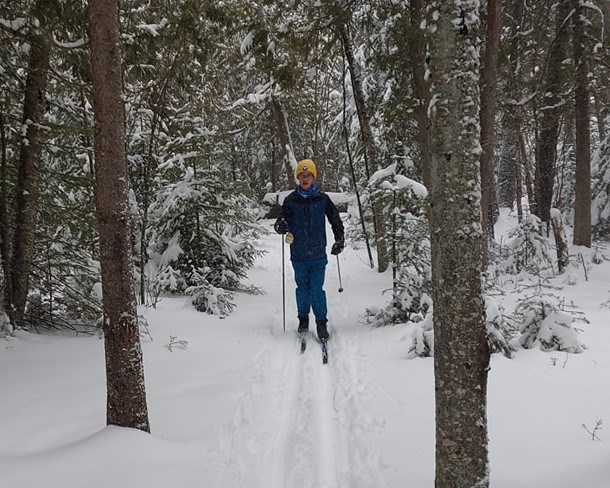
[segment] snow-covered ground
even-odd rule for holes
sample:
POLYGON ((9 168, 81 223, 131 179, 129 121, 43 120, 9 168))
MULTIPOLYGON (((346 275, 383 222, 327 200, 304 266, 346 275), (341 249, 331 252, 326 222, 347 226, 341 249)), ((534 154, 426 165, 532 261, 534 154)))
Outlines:
MULTIPOLYGON (((337 262, 331 258, 326 279, 331 335, 329 364, 323 366, 319 347, 312 337, 304 356, 298 353, 292 271, 286 258, 286 333, 283 329, 281 239, 273 233, 260 241, 268 252, 251 271, 249 280, 267 293, 261 296, 238 296, 238 308, 227 319, 197 313, 186 298, 164 297, 155 309, 143 308, 153 340, 143 339, 147 395, 152 434, 105 426, 105 385, 103 341, 97 337, 66 337, 20 333, 0 345, 0 487, 124 488, 367 488, 432 487, 434 483, 434 391, 432 359, 405 359, 411 338, 410 325, 372 329, 361 322, 365 307, 384 305, 392 275, 378 273, 367 266, 366 253, 349 248, 340 257, 343 293, 338 293, 337 262)), ((521 349, 512 360, 494 354, 489 379, 489 416, 491 487, 496 488, 607 488, 610 484, 610 436, 605 429, 595 431, 601 440, 594 440, 582 425, 593 431, 597 421, 610 422, 610 261, 597 265, 588 264, 588 282, 581 267, 556 280, 565 296, 584 312, 588 321, 576 324, 588 349, 580 355, 521 349)))

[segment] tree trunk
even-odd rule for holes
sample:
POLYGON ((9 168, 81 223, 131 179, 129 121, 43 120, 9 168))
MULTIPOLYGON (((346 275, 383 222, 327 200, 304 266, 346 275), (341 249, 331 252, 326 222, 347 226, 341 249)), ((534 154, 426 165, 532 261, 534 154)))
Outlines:
POLYGON ((559 273, 563 273, 569 264, 569 251, 566 237, 562 222, 561 214, 558 210, 554 210, 551 214, 551 224, 555 240, 556 253, 559 273))
MULTIPOLYGON (((521 173, 521 169, 522 163, 521 158, 521 154, 517 147, 517 143, 516 140, 518 136, 516 133, 513 137, 516 151, 516 158, 514 172, 514 176, 515 198, 517 211, 518 221, 521 224, 523 217, 522 198, 523 196, 522 192, 523 184, 521 173)), ((526 166, 526 162, 522 165, 526 166)))
POLYGON ((604 39, 610 38, 610 2, 606 1, 602 1, 600 7, 603 13, 604 25, 603 23, 604 35, 604 39))
POLYGON ((514 138, 510 133, 504 140, 500 149, 498 169, 498 202, 501 207, 510 208, 512 209, 516 199, 516 183, 517 179, 515 174, 519 168, 518 156, 515 145, 514 138))
POLYGON ((494 222, 492 204, 493 199, 492 194, 494 190, 492 165, 495 137, 495 107, 499 38, 499 3, 495 0, 488 0, 487 5, 485 46, 480 79, 481 99, 480 121, 481 131, 481 144, 482 150, 480 158, 481 188, 482 223, 484 254, 484 261, 488 261, 488 243, 493 238, 494 222))
MULTIPOLYGON (((31 48, 25 90, 23 114, 23 126, 26 132, 20 147, 16 195, 14 231, 12 238, 10 280, 11 288, 7 289, 8 312, 13 325, 17 327, 23 327, 24 317, 29 287, 29 279, 34 255, 37 218, 37 208, 40 180, 40 148, 41 128, 46 108, 46 97, 51 47, 51 41, 47 34, 41 31, 31 37, 30 44, 31 48)), ((38 3, 36 9, 40 10, 38 3)))
POLYGON ((574 17, 574 61, 576 65, 575 118, 576 134, 575 138, 576 154, 575 189, 575 204, 573 244, 582 246, 591 247, 591 167, 590 146, 588 68, 585 44, 586 40, 585 31, 585 12, 580 0, 573 0, 575 12, 574 17))
POLYGON ((280 157, 283 162, 286 173, 287 188, 293 188, 295 185, 295 173, 297 162, 294 154, 287 117, 284 109, 280 101, 274 97, 271 101, 271 107, 275 122, 276 131, 280 145, 280 157))
POLYGON ((432 96, 435 102, 431 110, 432 177, 431 224, 432 279, 434 310, 434 337, 436 416, 436 488, 489 487, 486 405, 487 375, 490 354, 486 335, 484 303, 482 293, 482 247, 480 187, 479 148, 479 62, 477 46, 479 12, 477 0, 465 1, 443 1, 438 4, 439 19, 430 27, 436 29, 431 37, 431 62, 432 96), (458 25, 454 24, 454 19, 462 19, 458 25))
MULTIPOLYGON (((366 105, 361 76, 354 54, 351 40, 348 34, 346 25, 339 21, 338 28, 348 66, 359 123, 364 151, 365 167, 367 180, 369 180, 371 175, 371 171, 375 171, 379 168, 373 135, 369 121, 366 105)), ((373 202, 372 208, 374 228, 376 239, 378 258, 378 272, 384 272, 389 265, 389 260, 385 235, 385 226, 381 206, 373 202)))
POLYGON ((528 161, 527 154, 525 147, 525 143, 522 131, 520 127, 518 131, 515 135, 515 139, 520 162, 523 168, 524 181, 529 203, 535 207, 535 200, 534 183, 533 185, 530 169, 530 165, 528 161))
POLYGON ((3 291, 0 297, 0 311, 5 311, 10 309, 9 290, 12 290, 10 267, 10 228, 7 205, 8 199, 8 151, 6 135, 4 113, 0 106, 0 207, 0 273, 3 278, 3 291))
POLYGON ((557 153, 557 147, 562 109, 561 93, 563 85, 563 66, 566 56, 566 48, 569 37, 567 18, 571 8, 571 0, 558 0, 557 5, 555 38, 551 44, 546 72, 545 84, 542 90, 543 96, 543 103, 537 152, 537 165, 535 185, 536 195, 536 215, 549 226, 550 220, 557 153))
POLYGON ((150 431, 147 408, 141 347, 140 343, 131 257, 131 244, 129 222, 127 161, 125 147, 125 118, 122 85, 118 8, 118 0, 90 0, 89 5, 92 73, 93 77, 93 101, 95 125, 94 149, 96 162, 96 200, 99 229, 104 319, 107 387, 107 424, 150 431))
POLYGON ((424 37, 424 32, 420 27, 423 16, 423 0, 412 0, 410 3, 410 18, 411 30, 413 33, 411 48, 409 52, 413 74, 413 88, 417 101, 417 105, 415 111, 415 115, 418 127, 417 139, 420 151, 420 156, 422 172, 422 179, 425 186, 431 191, 431 169, 430 140, 428 110, 430 99, 430 89, 427 80, 425 79, 426 45, 424 37))

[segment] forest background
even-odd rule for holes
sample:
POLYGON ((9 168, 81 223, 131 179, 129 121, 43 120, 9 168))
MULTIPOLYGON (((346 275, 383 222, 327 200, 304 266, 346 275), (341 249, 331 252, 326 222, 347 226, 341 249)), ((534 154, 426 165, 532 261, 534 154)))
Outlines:
MULTIPOLYGON (((370 265, 393 273, 392 299, 387 308, 370 313, 377 324, 422 321, 423 327, 416 354, 429 354, 432 281, 427 192, 433 185, 433 159, 439 153, 430 118, 441 92, 430 64, 441 41, 434 41, 441 2, 404 1, 280 2, 235 1, 209 2, 121 1, 119 14, 131 233, 136 292, 140 303, 154 304, 162 292, 189 293, 197 310, 220 315, 231 313, 235 292, 258 293, 242 281, 260 251, 252 244, 263 230, 256 219, 273 211, 274 198, 294 185, 292 169, 297 159, 308 157, 318 162, 319 184, 327 191, 349 195, 350 240, 367 246, 370 265)), ((610 1, 561 0, 489 2, 465 2, 454 23, 476 49, 476 62, 462 66, 466 79, 477 79, 473 108, 479 117, 469 134, 477 141, 483 240, 482 260, 490 274, 561 274, 570 259, 563 225, 574 226, 573 245, 597 248, 610 234, 610 104, 608 35, 610 31, 610 1), (513 208, 519 216, 518 238, 510 248, 494 239, 493 228, 500 207, 513 208)), ((99 235, 96 214, 93 90, 86 2, 15 1, 0 3, 0 238, 3 302, 2 335, 15 329, 91 331, 101 326, 99 235)), ((500 326, 492 347, 510 354, 509 327, 500 326)), ((458 151, 472 141, 457 127, 449 136, 458 151)), ((573 345, 559 342, 556 347, 570 349, 573 345)))
MULTIPOLYGON (((319 166, 319 184, 327 191, 357 193, 364 218, 356 227, 378 247, 380 272, 391 264, 404 269, 391 239, 408 239, 408 232, 396 232, 405 221, 422 216, 424 207, 394 184, 383 186, 395 173, 427 183, 430 158, 426 116, 431 97, 426 72, 426 15, 434 9, 419 2, 215 2, 124 1, 121 5, 121 30, 134 259, 139 301, 144 302, 165 289, 179 291, 198 286, 203 310, 209 293, 219 293, 225 308, 256 252, 247 244, 259 231, 253 221, 267 193, 292 188, 294 159, 313 158, 319 166), (371 180, 371 175, 382 168, 387 173, 371 180)), ((93 116, 85 2, 10 1, 0 4, 0 80, 2 84, 0 110, 0 231, 5 289, 12 289, 17 323, 69 327, 98 320, 100 305, 90 291, 99 280, 94 200, 93 116), (29 316, 24 318, 26 296, 29 316)), ((482 45, 481 80, 492 80, 482 87, 481 113, 493 109, 481 125, 483 146, 482 178, 490 179, 485 210, 493 220, 498 206, 521 208, 524 193, 532 213, 548 224, 553 207, 566 222, 589 220, 578 216, 579 204, 594 217, 578 244, 608 236, 608 112, 610 103, 608 37, 610 27, 609 2, 541 2, 505 1, 484 3, 479 35, 482 45), (577 156, 593 173, 584 190, 577 188, 577 156), (574 6, 580 5, 583 25, 576 28, 574 6), (488 5, 495 9, 491 29, 486 21, 488 5)))

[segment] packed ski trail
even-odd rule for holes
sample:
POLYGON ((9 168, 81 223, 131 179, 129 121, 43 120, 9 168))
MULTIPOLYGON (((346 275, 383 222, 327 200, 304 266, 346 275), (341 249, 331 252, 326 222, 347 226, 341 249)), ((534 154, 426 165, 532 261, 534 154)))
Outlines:
MULTIPOLYGON (((373 437, 375 426, 364 405, 363 395, 368 386, 367 370, 356 342, 350 336, 359 328, 356 304, 350 303, 348 294, 338 295, 331 265, 327 272, 326 288, 328 297, 331 339, 328 344, 328 363, 323 363, 322 347, 315 335, 315 324, 307 335, 307 348, 301 353, 299 337, 296 333, 296 314, 294 310, 294 288, 288 256, 286 262, 287 303, 286 332, 281 313, 268 314, 269 309, 281 311, 280 275, 269 281, 278 285, 276 290, 265 290, 266 294, 262 299, 270 305, 257 307, 263 314, 256 322, 267 324, 259 329, 262 348, 246 369, 248 373, 243 382, 247 386, 241 395, 233 424, 227 428, 222 464, 215 486, 219 488, 237 487, 286 488, 325 488, 387 486, 379 475, 380 461, 373 437)), ((271 261, 280 255, 281 238, 271 235, 264 239, 269 254, 259 262, 259 273, 274 273, 282 264, 271 261)))

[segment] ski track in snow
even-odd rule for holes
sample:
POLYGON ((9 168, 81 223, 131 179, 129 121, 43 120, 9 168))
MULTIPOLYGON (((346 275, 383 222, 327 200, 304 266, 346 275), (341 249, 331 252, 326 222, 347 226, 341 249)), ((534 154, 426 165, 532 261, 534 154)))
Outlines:
POLYGON ((214 488, 365 488, 386 486, 380 472, 381 464, 375 444, 375 434, 380 428, 367 412, 363 399, 368 387, 366 361, 354 340, 335 332, 329 343, 329 364, 323 365, 320 344, 310 332, 305 353, 301 355, 296 333, 271 334, 266 347, 254 358, 243 379, 244 389, 240 394, 237 409, 231 424, 226 426, 224 439, 220 447, 222 461, 214 488))

